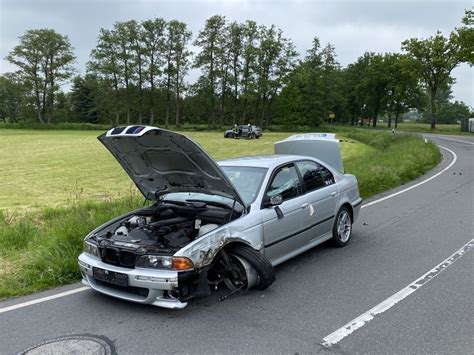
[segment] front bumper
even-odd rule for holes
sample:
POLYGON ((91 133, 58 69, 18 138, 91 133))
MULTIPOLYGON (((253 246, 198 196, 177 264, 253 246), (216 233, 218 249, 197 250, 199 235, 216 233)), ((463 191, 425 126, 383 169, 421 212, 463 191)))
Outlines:
POLYGON ((121 299, 134 302, 168 308, 175 308, 182 309, 188 304, 176 298, 170 298, 167 291, 171 291, 178 288, 178 272, 169 270, 153 270, 140 268, 130 269, 107 264, 82 252, 78 259, 79 266, 82 276, 82 283, 101 293, 121 299), (128 278, 128 287, 119 287, 96 280, 93 276, 93 267, 109 271, 126 274, 128 278))

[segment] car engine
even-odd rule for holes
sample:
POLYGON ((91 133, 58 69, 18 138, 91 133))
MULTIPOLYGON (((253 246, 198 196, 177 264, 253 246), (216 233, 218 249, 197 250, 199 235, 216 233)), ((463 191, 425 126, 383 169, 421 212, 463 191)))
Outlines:
POLYGON ((209 206, 204 202, 195 202, 191 203, 161 203, 137 211, 130 216, 117 222, 113 223, 106 228, 97 232, 88 239, 97 244, 102 261, 109 264, 125 267, 133 268, 138 257, 145 254, 166 255, 171 255, 200 236, 209 232, 228 222, 236 217, 236 211, 230 208, 209 206))

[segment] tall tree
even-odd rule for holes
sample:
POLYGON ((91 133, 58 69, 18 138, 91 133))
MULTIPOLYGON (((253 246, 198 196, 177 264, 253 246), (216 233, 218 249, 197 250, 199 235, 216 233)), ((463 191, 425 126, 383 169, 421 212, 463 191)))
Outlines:
POLYGON ((131 116, 131 92, 130 87, 136 73, 136 64, 133 51, 133 42, 134 30, 136 27, 136 21, 132 20, 133 21, 119 22, 114 23, 114 31, 118 49, 117 58, 118 65, 120 69, 120 73, 125 87, 126 119, 126 123, 129 124, 131 116))
POLYGON ((59 89, 60 85, 70 79, 74 71, 73 65, 75 58, 73 52, 73 48, 67 36, 64 36, 51 29, 39 29, 35 30, 28 30, 25 34, 20 37, 20 42, 9 54, 6 59, 20 68, 18 73, 22 78, 32 89, 36 113, 39 122, 44 123, 45 113, 47 116, 47 124, 51 123, 53 115, 54 103, 54 98, 59 89))
POLYGON ((158 81, 162 74, 162 67, 164 63, 165 47, 165 36, 166 22, 161 18, 155 18, 155 19, 142 22, 143 30, 141 38, 145 48, 144 53, 147 64, 146 76, 150 86, 151 101, 150 108, 150 124, 154 125, 154 111, 156 99, 155 90, 158 81))
POLYGON ((418 79, 416 75, 410 68, 409 62, 406 57, 397 53, 388 53, 384 55, 384 62, 387 69, 388 77, 388 82, 386 98, 387 109, 389 117, 388 120, 388 127, 391 127, 392 123, 392 114, 395 114, 395 128, 397 128, 399 117, 410 109, 419 106, 421 97, 420 89, 418 83, 418 79))
POLYGON ((431 129, 436 129, 436 96, 440 88, 453 82, 451 75, 452 70, 463 60, 463 54, 460 49, 460 44, 453 32, 449 38, 445 37, 438 31, 435 36, 424 39, 413 38, 402 42, 402 48, 406 53, 408 57, 412 59, 412 65, 423 83, 429 91, 431 108, 430 113, 431 129))
POLYGON ((241 94, 243 98, 242 111, 242 119, 241 123, 244 123, 247 119, 248 100, 251 95, 251 89, 254 83, 257 54, 258 39, 259 35, 257 24, 253 21, 246 21, 243 27, 242 45, 243 59, 243 63, 241 85, 241 94))
POLYGON ((96 75, 106 83, 113 91, 113 105, 115 113, 115 126, 119 125, 120 121, 120 106, 119 90, 122 79, 121 73, 122 75, 121 67, 119 63, 119 59, 120 49, 118 41, 118 37, 116 31, 108 30, 101 28, 96 47, 91 52, 91 59, 88 63, 88 71, 96 75))
POLYGON ((233 103, 234 107, 233 114, 233 121, 234 123, 238 121, 239 111, 238 99, 239 95, 239 88, 242 66, 242 54, 243 46, 242 42, 243 30, 243 26, 234 21, 229 25, 227 30, 228 36, 228 52, 230 69, 229 69, 231 73, 229 83, 232 87, 233 97, 233 103))
POLYGON ((165 83, 167 96, 166 103, 166 118, 165 125, 168 126, 169 120, 171 100, 171 90, 174 93, 176 105, 175 106, 175 123, 178 127, 180 124, 180 96, 184 87, 184 78, 188 71, 189 70, 191 53, 187 48, 187 46, 193 33, 187 29, 187 25, 184 23, 176 20, 172 20, 167 24, 166 59, 166 69, 165 67, 166 81, 165 83))
POLYGON ((208 84, 208 93, 211 103, 210 121, 209 126, 215 129, 216 121, 215 101, 217 84, 218 79, 228 74, 225 68, 226 60, 224 43, 225 37, 225 16, 216 15, 211 17, 207 20, 203 29, 199 33, 193 45, 201 47, 201 51, 197 55, 195 59, 195 67, 201 68, 202 72, 206 79, 201 81, 208 84), (225 70, 225 73, 221 72, 225 70))

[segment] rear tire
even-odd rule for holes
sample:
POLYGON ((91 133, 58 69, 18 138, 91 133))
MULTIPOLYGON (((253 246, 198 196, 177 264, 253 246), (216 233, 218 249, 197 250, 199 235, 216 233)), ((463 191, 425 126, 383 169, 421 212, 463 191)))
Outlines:
POLYGON ((333 236, 332 240, 333 244, 337 247, 343 247, 347 245, 350 241, 352 234, 352 219, 350 211, 345 207, 341 207, 336 215, 333 228, 333 236))
POLYGON ((236 258, 232 260, 237 260, 241 259, 248 263, 252 267, 256 273, 258 277, 258 283, 252 287, 254 287, 259 290, 263 290, 269 287, 275 280, 275 275, 273 267, 270 262, 266 259, 264 255, 247 245, 240 244, 235 246, 228 249, 227 252, 230 256, 235 256, 236 258))

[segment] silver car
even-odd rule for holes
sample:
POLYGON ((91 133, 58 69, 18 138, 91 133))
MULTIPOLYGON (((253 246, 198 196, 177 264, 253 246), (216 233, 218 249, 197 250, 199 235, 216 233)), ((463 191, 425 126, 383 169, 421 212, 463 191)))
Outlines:
POLYGON ((275 155, 245 157, 228 160, 217 163, 198 145, 183 135, 149 126, 128 126, 111 129, 98 138, 115 157, 150 203, 146 207, 133 211, 108 222, 92 231, 84 240, 84 250, 78 260, 84 283, 96 291, 125 300, 169 308, 184 308, 190 299, 206 296, 214 289, 226 287, 229 294, 252 288, 263 290, 276 280, 273 267, 331 238, 335 246, 344 247, 350 240, 353 224, 359 213, 361 202, 356 178, 343 172, 338 140, 333 135, 325 134, 296 135, 275 144, 275 155))

